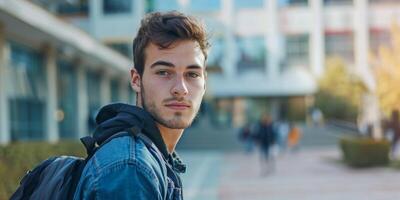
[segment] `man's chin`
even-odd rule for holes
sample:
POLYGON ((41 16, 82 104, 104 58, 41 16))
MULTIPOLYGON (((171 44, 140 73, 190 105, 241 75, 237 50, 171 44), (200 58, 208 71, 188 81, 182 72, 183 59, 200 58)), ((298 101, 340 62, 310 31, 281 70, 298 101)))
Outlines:
POLYGON ((185 129, 191 125, 192 124, 188 122, 178 121, 172 121, 174 122, 169 122, 168 124, 169 128, 174 129, 185 129))
POLYGON ((179 119, 173 119, 169 120, 163 120, 163 122, 161 124, 168 128, 173 129, 183 129, 187 128, 191 125, 192 119, 191 121, 179 119))

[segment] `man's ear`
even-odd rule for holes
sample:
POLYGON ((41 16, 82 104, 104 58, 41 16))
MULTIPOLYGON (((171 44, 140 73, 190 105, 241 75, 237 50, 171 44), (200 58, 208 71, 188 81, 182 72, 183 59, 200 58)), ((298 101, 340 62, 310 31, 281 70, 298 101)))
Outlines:
POLYGON ((141 87, 140 88, 141 81, 140 76, 139 74, 135 68, 133 68, 130 70, 131 78, 131 86, 135 92, 140 93, 141 87))

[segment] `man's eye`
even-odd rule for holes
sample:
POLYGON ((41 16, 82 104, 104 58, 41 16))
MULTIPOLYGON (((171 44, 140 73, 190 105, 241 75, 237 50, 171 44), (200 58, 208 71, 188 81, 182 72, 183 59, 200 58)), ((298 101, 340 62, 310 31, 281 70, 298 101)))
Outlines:
POLYGON ((168 76, 169 74, 169 72, 165 71, 160 71, 156 72, 157 75, 164 76, 168 76))
POLYGON ((198 73, 193 72, 189 72, 188 75, 190 78, 196 78, 200 76, 198 73))

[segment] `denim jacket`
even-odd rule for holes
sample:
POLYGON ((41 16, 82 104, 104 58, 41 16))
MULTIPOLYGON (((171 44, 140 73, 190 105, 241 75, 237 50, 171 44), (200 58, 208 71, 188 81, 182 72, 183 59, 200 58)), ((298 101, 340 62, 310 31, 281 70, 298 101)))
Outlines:
POLYGON ((100 125, 96 128, 94 135, 101 147, 95 153, 86 165, 83 171, 73 199, 96 199, 103 200, 116 199, 167 200, 165 199, 179 200, 183 199, 182 190, 182 185, 179 173, 185 172, 185 167, 181 162, 175 152, 171 154, 168 153, 158 130, 149 114, 140 108, 124 104, 112 104, 102 108, 96 118, 96 122, 100 125), (134 126, 140 127, 140 134, 133 136, 124 130, 134 126))

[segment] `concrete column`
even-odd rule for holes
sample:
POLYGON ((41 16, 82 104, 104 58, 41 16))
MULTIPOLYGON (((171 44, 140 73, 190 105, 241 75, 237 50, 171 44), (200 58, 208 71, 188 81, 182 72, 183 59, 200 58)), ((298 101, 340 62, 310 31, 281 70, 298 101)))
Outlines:
POLYGON ((234 4, 233 0, 222 0, 222 20, 224 27, 223 35, 224 41, 223 59, 222 61, 223 73, 225 77, 229 79, 233 79, 236 76, 237 72, 237 63, 238 55, 235 38, 234 35, 234 4))
POLYGON ((77 129, 79 138, 84 136, 89 135, 88 124, 88 106, 89 108, 88 98, 86 74, 86 71, 84 67, 80 64, 78 64, 77 71, 77 86, 78 90, 77 93, 77 124, 77 129))
POLYGON ((121 80, 119 83, 119 88, 120 100, 125 103, 128 103, 129 101, 129 89, 128 87, 129 81, 125 80, 121 80))
POLYGON ((280 51, 280 38, 278 24, 278 13, 279 9, 278 5, 277 0, 264 0, 266 8, 267 18, 268 23, 266 26, 267 29, 266 34, 266 60, 267 58, 266 69, 267 75, 269 79, 277 79, 278 74, 279 70, 279 61, 281 56, 280 51))
POLYGON ((354 41, 355 63, 356 69, 361 78, 368 88, 369 92, 363 99, 363 110, 360 123, 363 124, 369 124, 373 126, 373 137, 377 139, 382 138, 382 134, 380 122, 380 116, 379 103, 375 95, 376 84, 375 79, 368 62, 369 46, 369 36, 368 13, 368 0, 354 0, 354 10, 355 8, 354 17, 354 41))
POLYGON ((375 86, 375 83, 372 72, 371 72, 368 61, 369 47, 369 37, 368 14, 368 4, 367 0, 354 0, 354 10, 355 8, 354 17, 354 44, 355 62, 356 70, 360 73, 363 80, 367 85, 370 90, 374 90, 375 86))
POLYGON ((134 0, 134 2, 132 4, 132 9, 134 12, 135 18, 138 23, 140 22, 140 19, 144 16, 146 12, 145 11, 146 7, 145 6, 145 1, 141 0, 134 0))
POLYGON ((3 26, 0 26, 0 112, 0 145, 5 145, 9 143, 10 141, 11 136, 9 124, 10 120, 9 119, 10 114, 9 111, 7 89, 7 71, 9 60, 9 47, 6 43, 5 37, 4 28, 3 26))
POLYGON ((103 1, 101 0, 89 0, 88 4, 89 6, 89 23, 91 35, 98 39, 99 37, 97 27, 99 27, 99 24, 97 23, 101 23, 102 9, 102 5, 103 1))
POLYGON ((107 72, 105 72, 101 74, 102 76, 100 82, 100 95, 101 99, 100 102, 101 102, 101 106, 103 106, 111 102, 111 90, 110 81, 111 83, 110 77, 107 72))
POLYGON ((323 0, 310 0, 310 6, 313 14, 312 23, 312 28, 310 36, 310 40, 309 51, 310 52, 309 57, 312 72, 316 77, 320 77, 324 71, 325 55, 325 45, 324 40, 325 36, 324 33, 323 10, 323 0))
POLYGON ((57 78, 56 49, 52 46, 48 45, 44 49, 46 69, 47 86, 48 92, 46 102, 47 102, 46 107, 47 105, 46 114, 46 136, 47 141, 52 142, 57 142, 59 139, 58 123, 56 114, 57 112, 57 78))

